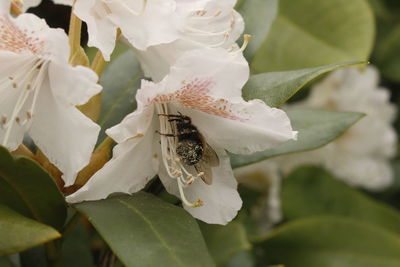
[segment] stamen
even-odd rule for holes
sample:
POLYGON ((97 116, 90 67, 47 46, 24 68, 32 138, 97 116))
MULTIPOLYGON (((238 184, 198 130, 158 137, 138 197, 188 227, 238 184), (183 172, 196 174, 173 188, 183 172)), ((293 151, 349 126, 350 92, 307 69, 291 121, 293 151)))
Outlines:
MULTIPOLYGON (((185 188, 193 184, 196 179, 205 174, 201 172, 196 175, 191 174, 185 167, 182 163, 179 157, 176 153, 177 142, 177 138, 173 138, 170 136, 160 135, 161 146, 161 150, 163 162, 168 174, 172 179, 176 179, 182 201, 186 206, 191 207, 199 207, 203 205, 203 203, 200 199, 193 203, 188 201, 184 193, 184 188, 185 188)), ((160 133, 177 134, 176 124, 170 122, 168 116, 168 108, 167 104, 156 104, 156 109, 159 114, 166 114, 166 116, 158 116, 160 123, 160 133)))
POLYGON ((250 40, 251 40, 252 36, 249 34, 244 34, 243 39, 244 37, 244 41, 241 48, 239 50, 242 52, 246 49, 248 45, 250 40))
MULTIPOLYGON (((27 71, 23 70, 19 72, 20 76, 16 76, 12 79, 17 79, 16 77, 22 76, 21 79, 21 87, 15 87, 21 89, 21 92, 16 102, 13 110, 11 113, 10 119, 7 122, 7 119, 2 119, 2 128, 6 130, 3 140, 2 145, 5 146, 8 142, 12 130, 14 125, 12 124, 15 122, 21 126, 23 126, 33 117, 33 112, 40 89, 45 77, 45 73, 46 69, 45 67, 46 61, 43 65, 43 60, 37 60, 36 58, 37 62, 27 71), (22 123, 21 119, 20 114, 28 99, 32 92, 34 93, 31 108, 25 112, 26 118, 22 123), (37 74, 37 66, 42 66, 42 67, 37 74), (34 79, 33 86, 31 81, 34 79)), ((5 84, 2 86, 6 88, 5 84)))
POLYGON ((1 116, 0 125, 3 130, 5 124, 7 123, 7 115, 3 115, 1 116))
POLYGON ((238 46, 235 44, 233 44, 228 50, 229 52, 238 53, 243 52, 247 47, 252 37, 250 34, 244 34, 243 38, 244 40, 242 45, 239 49, 238 46))
POLYGON ((181 184, 178 179, 178 186, 182 202, 187 206, 189 207, 193 207, 194 208, 203 206, 204 202, 200 199, 199 198, 196 202, 192 203, 188 201, 183 191, 183 189, 182 184, 181 184))

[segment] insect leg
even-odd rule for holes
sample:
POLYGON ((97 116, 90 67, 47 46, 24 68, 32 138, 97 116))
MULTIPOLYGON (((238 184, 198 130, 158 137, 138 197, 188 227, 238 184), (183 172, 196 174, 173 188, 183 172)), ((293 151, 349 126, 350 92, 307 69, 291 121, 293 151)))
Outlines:
POLYGON ((156 133, 158 133, 160 135, 168 137, 176 137, 179 135, 172 134, 168 134, 162 133, 157 130, 156 133))

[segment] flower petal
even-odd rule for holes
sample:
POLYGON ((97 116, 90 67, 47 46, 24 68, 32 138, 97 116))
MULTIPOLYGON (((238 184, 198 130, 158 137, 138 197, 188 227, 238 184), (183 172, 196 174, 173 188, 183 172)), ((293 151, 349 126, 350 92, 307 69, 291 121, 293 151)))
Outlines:
MULTIPOLYGON (((210 185, 205 184, 201 179, 197 179, 193 184, 184 189, 185 194, 188 200, 195 203, 199 198, 204 202, 203 206, 194 208, 188 207, 184 205, 184 207, 193 217, 212 224, 221 224, 225 225, 229 222, 236 216, 242 205, 242 201, 237 191, 237 182, 233 174, 230 164, 229 158, 224 150, 218 149, 217 151, 220 161, 220 166, 212 169, 213 177, 213 183, 210 185)), ((180 197, 177 183, 175 179, 170 178, 166 172, 165 168, 160 166, 160 170, 159 175, 167 191, 175 196, 180 197)))
MULTIPOLYGON (((159 159, 153 157, 154 155, 153 148, 156 144, 154 142, 154 134, 148 134, 143 137, 133 138, 117 145, 114 149, 113 158, 88 181, 83 187, 73 194, 67 197, 67 201, 73 203, 88 200, 96 200, 103 199, 112 193, 118 192, 129 193, 133 193, 142 189, 147 183, 151 179, 157 174, 159 159)), ((149 133, 153 133, 153 125, 149 129, 149 133)))
POLYGON ((179 36, 177 25, 178 23, 177 18, 174 14, 175 8, 175 2, 170 0, 151 0, 147 1, 137 0, 134 1, 130 0, 107 0, 107 6, 111 11, 108 16, 111 21, 120 28, 123 36, 136 48, 140 50, 145 50, 150 46, 171 42, 177 40, 179 36))
POLYGON ((244 101, 231 103, 227 103, 232 112, 232 117, 226 117, 218 116, 200 111, 182 107, 178 109, 181 113, 191 117, 193 123, 206 138, 211 140, 219 146, 233 153, 242 154, 248 154, 272 148, 282 143, 297 137, 297 132, 293 131, 291 125, 289 118, 283 110, 268 107, 265 103, 259 100, 253 100, 248 102, 244 101))
POLYGON ((97 84, 98 76, 91 69, 81 66, 73 67, 66 64, 51 63, 49 67, 49 73, 50 85, 53 90, 52 92, 58 101, 65 102, 63 104, 82 105, 88 102, 90 98, 101 91, 102 87, 97 84))
POLYGON ((177 61, 171 68, 170 73, 166 79, 167 81, 167 87, 173 87, 178 90, 182 88, 182 82, 186 81, 188 83, 193 80, 210 80, 211 84, 208 90, 208 94, 216 98, 241 99, 243 86, 245 85, 249 78, 249 67, 247 62, 241 52, 233 52, 231 53, 221 48, 217 48, 215 49, 200 49, 188 52, 183 55, 177 61))
POLYGON ((24 11, 25 11, 30 8, 33 7, 34 7, 38 6, 41 2, 43 0, 24 0, 23 3, 23 7, 24 11))
POLYGON ((393 171, 388 161, 384 159, 369 157, 355 157, 352 155, 342 155, 338 158, 336 153, 334 157, 329 157, 324 164, 328 170, 335 174, 337 178, 353 186, 362 187, 372 191, 380 191, 390 186, 393 182, 393 171))
POLYGON ((107 135, 114 139, 118 144, 134 137, 139 137, 150 134, 152 135, 154 133, 149 132, 149 128, 150 124, 153 120, 154 111, 153 107, 144 107, 138 100, 138 109, 135 111, 129 114, 117 125, 113 127, 106 130, 107 135))
POLYGON ((54 3, 62 5, 72 6, 73 4, 73 0, 53 0, 54 3))
POLYGON ((110 56, 113 51, 115 46, 116 40, 117 27, 112 23, 110 21, 107 15, 108 11, 106 10, 102 1, 92 0, 77 0, 74 5, 74 14, 87 24, 89 35, 88 46, 93 46, 99 49, 102 53, 106 61, 110 60, 110 56))
POLYGON ((94 147, 96 143, 100 127, 79 111, 76 107, 62 103, 54 96, 48 80, 45 80, 40 90, 37 100, 36 108, 33 112, 33 116, 31 128, 28 132, 36 144, 50 160, 54 164, 63 172, 63 178, 67 186, 72 185, 78 172, 88 164, 94 147))

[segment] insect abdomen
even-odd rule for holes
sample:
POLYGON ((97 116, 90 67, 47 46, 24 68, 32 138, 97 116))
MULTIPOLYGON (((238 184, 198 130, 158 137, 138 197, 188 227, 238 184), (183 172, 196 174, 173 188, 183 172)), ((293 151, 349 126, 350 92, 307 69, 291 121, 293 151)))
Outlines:
POLYGON ((180 141, 176 149, 176 152, 182 161, 187 165, 193 165, 198 163, 202 157, 203 155, 204 150, 202 142, 200 140, 190 139, 186 139, 188 140, 184 140, 180 141))

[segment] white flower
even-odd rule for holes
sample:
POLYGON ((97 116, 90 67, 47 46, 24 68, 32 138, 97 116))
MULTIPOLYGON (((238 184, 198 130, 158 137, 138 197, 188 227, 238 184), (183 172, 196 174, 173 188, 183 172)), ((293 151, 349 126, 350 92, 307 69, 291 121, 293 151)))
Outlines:
POLYGON ((54 3, 62 5, 72 6, 73 2, 73 0, 53 0, 54 3))
POLYGON ((263 195, 257 203, 252 207, 251 214, 258 222, 260 232, 263 234, 271 230, 274 225, 282 220, 282 215, 280 193, 282 179, 278 164, 274 161, 269 160, 234 169, 234 173, 240 183, 262 194, 263 195))
POLYGON ((178 22, 174 15, 175 0, 77 0, 73 8, 73 12, 82 20, 87 23, 89 36, 88 46, 94 46, 100 49, 105 59, 109 61, 110 55, 115 47, 117 28, 120 28, 122 34, 129 42, 134 47, 140 50, 144 50, 148 47, 154 45, 171 42, 178 38, 177 25, 178 22))
POLYGON ((248 79, 249 75, 248 65, 240 51, 229 53, 223 49, 190 51, 182 56, 171 69, 170 74, 157 84, 144 80, 136 96, 138 105, 137 111, 128 115, 120 124, 108 130, 107 134, 118 143, 114 150, 113 158, 98 172, 94 175, 84 187, 67 198, 70 202, 101 199, 114 192, 123 192, 132 193, 142 189, 149 180, 158 174, 167 191, 181 198, 185 207, 193 216, 209 223, 226 224, 236 215, 242 203, 236 189, 237 185, 225 149, 235 153, 250 153, 270 148, 295 137, 297 132, 293 132, 288 118, 284 111, 266 106, 262 101, 256 100, 245 102, 241 96, 241 89, 248 79), (210 146, 200 141, 199 133, 210 146), (210 164, 204 167, 203 162, 210 164))
POLYGON ((44 20, 30 14, 23 14, 14 19, 9 15, 7 6, 1 6, 0 13, 0 138, 0 144, 12 150, 16 149, 22 142, 24 134, 28 133, 37 145, 45 154, 63 173, 63 177, 67 185, 72 184, 78 171, 88 164, 100 128, 74 106, 86 103, 90 98, 101 90, 100 86, 96 84, 98 78, 96 74, 88 68, 80 67, 73 67, 68 64, 69 51, 67 35, 60 29, 50 29, 44 20))
POLYGON ((287 172, 300 165, 312 163, 321 165, 328 169, 336 176, 351 185, 363 187, 370 190, 381 190, 389 186, 393 181, 393 172, 389 162, 396 152, 397 137, 391 124, 394 119, 396 111, 395 106, 389 102, 390 94, 388 89, 378 87, 379 75, 374 67, 369 66, 366 70, 360 71, 355 68, 339 70, 332 73, 324 80, 312 88, 310 96, 299 105, 304 107, 321 108, 339 111, 353 111, 365 113, 367 116, 353 126, 342 136, 319 150, 282 157, 281 163, 287 172))
POLYGON ((155 81, 160 81, 169 71, 169 69, 182 54, 189 50, 204 48, 211 48, 222 47, 231 49, 244 30, 244 22, 240 14, 233 9, 237 0, 176 0, 176 14, 179 18, 180 22, 179 27, 179 39, 173 42, 149 47, 146 51, 137 51, 139 59, 146 76, 150 77, 155 81))

